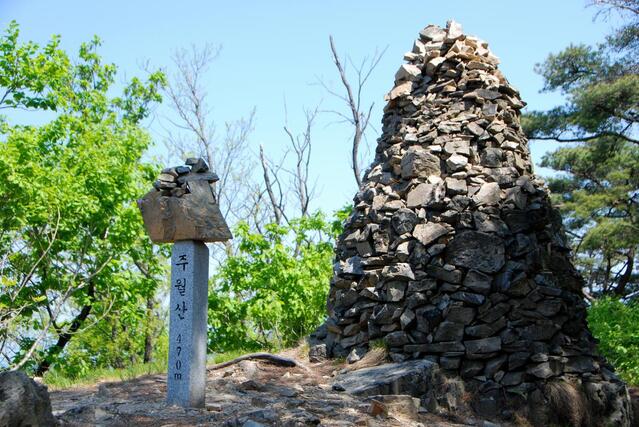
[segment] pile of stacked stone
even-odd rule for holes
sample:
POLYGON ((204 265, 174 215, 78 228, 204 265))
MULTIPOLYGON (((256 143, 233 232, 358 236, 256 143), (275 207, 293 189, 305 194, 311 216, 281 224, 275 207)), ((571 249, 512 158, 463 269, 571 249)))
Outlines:
POLYGON ((206 181, 212 185, 220 179, 214 172, 210 172, 207 164, 205 160, 201 158, 188 158, 184 165, 166 168, 162 170, 160 175, 157 180, 153 183, 153 187, 163 196, 182 197, 183 195, 191 192, 188 183, 194 181, 206 181))
POLYGON ((534 175, 527 141, 520 125, 520 110, 526 105, 497 68, 499 62, 483 40, 463 34, 461 26, 451 20, 445 29, 433 25, 423 29, 395 76, 395 86, 387 96, 382 135, 378 140, 375 159, 354 199, 354 209, 337 244, 335 266, 328 299, 328 320, 313 336, 312 356, 347 357, 350 362, 361 358, 375 340, 383 340, 393 362, 426 357, 452 373, 480 385, 484 405, 500 396, 528 396, 547 381, 570 377, 597 390, 605 387, 607 396, 620 396, 616 410, 627 411, 627 391, 596 352, 595 341, 587 328, 581 278, 572 265, 558 212, 552 207, 543 181, 534 175))
POLYGON ((145 227, 152 241, 158 243, 164 243, 182 240, 191 240, 207 242, 225 241, 233 237, 218 206, 215 189, 215 184, 219 179, 217 175, 210 170, 204 159, 200 158, 188 158, 184 165, 163 169, 158 179, 153 184, 154 188, 138 201, 138 205, 141 211, 145 227))

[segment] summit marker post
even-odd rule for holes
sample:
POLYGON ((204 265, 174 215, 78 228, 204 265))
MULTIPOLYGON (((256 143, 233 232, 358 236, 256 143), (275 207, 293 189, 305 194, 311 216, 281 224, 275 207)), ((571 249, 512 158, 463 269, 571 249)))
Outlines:
POLYGON ((192 158, 186 160, 186 165, 164 169, 151 191, 138 201, 146 229, 153 243, 165 243, 172 242, 170 308, 168 369, 167 374, 167 402, 178 406, 201 408, 205 406, 206 378, 207 328, 209 252, 205 242, 217 242, 229 240, 232 236, 218 206, 215 194, 215 183, 218 179, 217 175, 209 171, 208 166, 203 159, 192 158))

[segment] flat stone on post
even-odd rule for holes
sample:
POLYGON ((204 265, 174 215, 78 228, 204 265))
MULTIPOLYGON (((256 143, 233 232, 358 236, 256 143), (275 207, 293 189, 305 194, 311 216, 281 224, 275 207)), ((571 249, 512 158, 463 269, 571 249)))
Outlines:
POLYGON ((171 275, 169 345, 169 360, 167 384, 167 403, 186 407, 204 408, 205 402, 206 364, 208 288, 208 249, 204 242, 189 240, 175 242, 172 253, 171 264, 172 270, 171 275))

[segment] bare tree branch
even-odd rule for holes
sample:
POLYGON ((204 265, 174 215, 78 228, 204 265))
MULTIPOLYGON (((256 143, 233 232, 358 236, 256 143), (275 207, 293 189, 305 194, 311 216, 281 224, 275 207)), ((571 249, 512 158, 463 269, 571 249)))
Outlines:
POLYGON ((266 188, 267 193, 269 197, 273 211, 275 221, 277 224, 281 224, 283 216, 282 200, 277 198, 274 192, 272 183, 270 177, 270 169, 267 163, 264 153, 263 147, 261 144, 259 154, 263 172, 263 177, 266 188))
POLYGON ((362 139, 368 127, 370 121, 370 117, 374 104, 371 104, 370 107, 363 111, 362 106, 362 92, 365 85, 372 73, 379 63, 386 49, 380 52, 376 51, 370 59, 366 57, 362 60, 359 66, 355 65, 351 58, 347 56, 347 61, 352 65, 355 70, 357 78, 356 86, 353 86, 349 80, 344 66, 344 62, 339 56, 332 36, 329 36, 329 41, 332 59, 337 69, 345 95, 343 95, 329 88, 321 79, 320 83, 328 93, 343 101, 346 104, 349 111, 348 115, 338 112, 334 112, 353 126, 354 130, 351 153, 351 164, 357 185, 361 186, 360 147, 362 139))

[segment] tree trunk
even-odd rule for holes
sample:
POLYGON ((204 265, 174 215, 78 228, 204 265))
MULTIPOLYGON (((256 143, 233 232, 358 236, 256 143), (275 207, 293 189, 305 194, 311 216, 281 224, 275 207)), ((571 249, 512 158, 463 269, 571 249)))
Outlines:
POLYGON ((624 272, 621 276, 619 280, 618 284, 614 290, 615 295, 619 296, 624 297, 626 292, 626 288, 632 276, 634 265, 635 249, 631 248, 627 255, 627 263, 626 268, 624 272))
MULTIPOLYGON (((63 333, 59 334, 57 342, 47 350, 46 355, 39 364, 35 372, 35 376, 43 376, 50 368, 53 357, 62 352, 75 333, 80 329, 84 322, 88 317, 92 309, 92 302, 91 303, 83 306, 80 312, 73 320, 69 328, 63 333)), ((87 292, 90 301, 93 301, 93 299, 95 292, 95 287, 93 283, 90 283, 87 292)))
POLYGON ((153 296, 148 296, 146 303, 147 311, 146 328, 145 335, 144 348, 143 363, 150 363, 153 359, 154 329, 151 324, 152 320, 154 304, 153 296))

